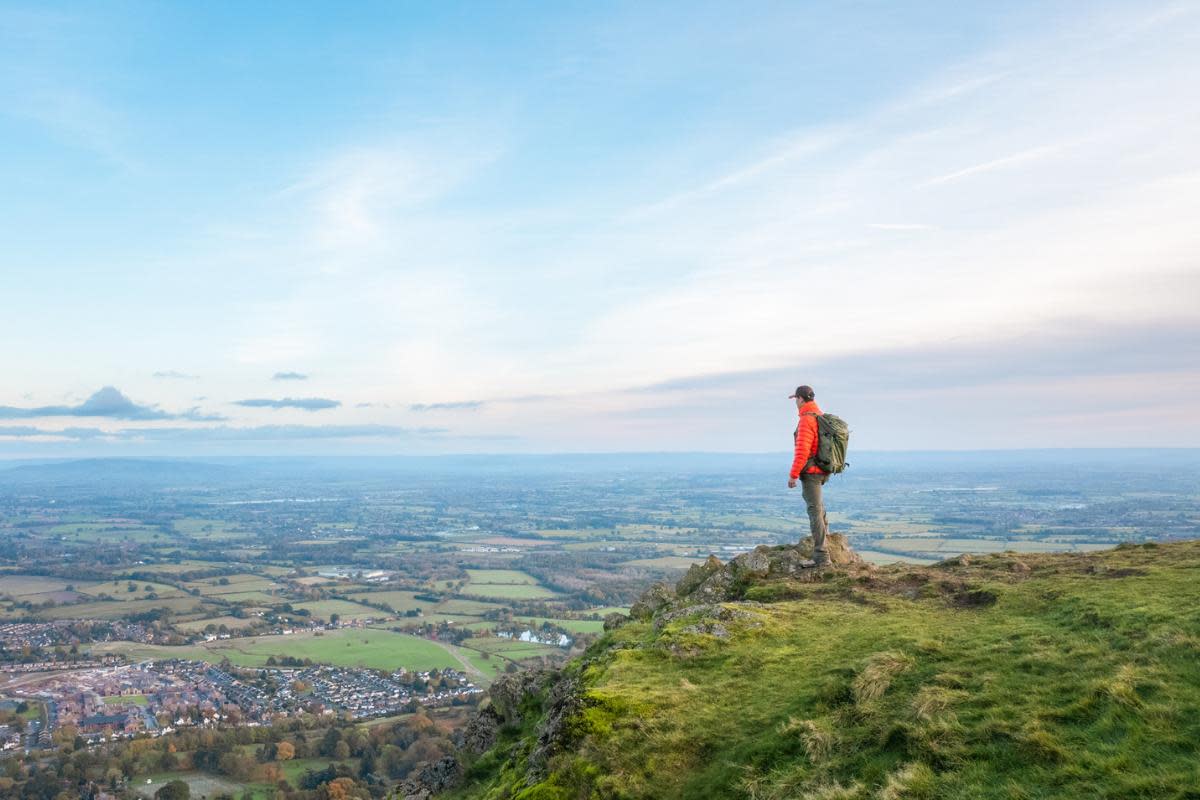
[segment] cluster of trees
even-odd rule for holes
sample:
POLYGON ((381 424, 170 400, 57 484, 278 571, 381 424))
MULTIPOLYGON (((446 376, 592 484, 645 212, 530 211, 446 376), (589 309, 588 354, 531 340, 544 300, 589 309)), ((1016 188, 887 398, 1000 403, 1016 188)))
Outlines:
MULTIPOLYGON (((302 715, 269 727, 191 730, 156 738, 144 738, 88 747, 78 740, 66 740, 52 753, 6 759, 0 769, 0 796, 31 800, 59 800, 97 797, 103 792, 133 798, 133 786, 145 774, 194 770, 223 776, 236 783, 272 784, 277 800, 348 800, 386 797, 392 787, 422 763, 437 760, 454 751, 451 723, 434 719, 422 710, 405 719, 370 727, 359 726, 350 719, 339 719, 332 723, 312 715, 302 715), (281 765, 294 759, 328 759, 327 767, 307 770, 292 782, 285 778, 281 765)), ((155 796, 167 800, 188 799, 187 783, 164 785, 155 796)), ((462 723, 461 712, 452 722, 462 723)))

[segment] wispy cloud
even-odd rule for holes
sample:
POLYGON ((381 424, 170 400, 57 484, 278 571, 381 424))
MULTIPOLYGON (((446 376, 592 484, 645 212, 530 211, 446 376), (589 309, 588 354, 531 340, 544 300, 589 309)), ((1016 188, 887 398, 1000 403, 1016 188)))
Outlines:
POLYGON ((317 426, 295 425, 277 425, 238 427, 227 426, 205 427, 133 428, 116 431, 113 435, 121 439, 135 439, 153 441, 266 441, 328 439, 359 439, 368 438, 413 439, 445 436, 447 429, 436 427, 406 427, 370 424, 366 425, 325 425, 317 426))
POLYGON ((340 401, 324 398, 296 398, 287 397, 279 399, 255 398, 234 401, 235 405, 253 408, 262 408, 281 409, 292 408, 313 411, 323 410, 336 408, 342 406, 340 401))
POLYGON ((96 428, 71 427, 63 429, 49 429, 30 426, 0 426, 0 438, 62 438, 78 440, 86 440, 100 438, 107 435, 103 430, 96 428))
POLYGON ((198 380, 199 376, 185 373, 173 370, 168 370, 164 371, 157 371, 152 374, 152 377, 159 379, 182 380, 198 380))
POLYGON ((71 406, 64 405, 27 407, 0 406, 0 419, 22 419, 60 417, 93 417, 126 420, 172 420, 219 421, 225 418, 219 415, 202 413, 197 409, 189 409, 182 412, 168 412, 160 409, 156 406, 139 404, 131 400, 114 387, 106 386, 94 393, 80 404, 71 406))
POLYGON ((309 379, 309 375, 302 373, 291 371, 286 371, 284 372, 276 372, 272 377, 272 381, 301 381, 309 379))
POLYGON ((1062 152, 1066 148, 1062 145, 1051 145, 1034 147, 1020 152, 992 159, 953 171, 927 180, 923 185, 930 186, 956 181, 980 174, 1025 164, 1062 152))
POLYGON ((486 404, 482 401, 455 401, 451 402, 423 403, 409 405, 409 410, 416 412, 443 411, 472 410, 477 410, 486 404))

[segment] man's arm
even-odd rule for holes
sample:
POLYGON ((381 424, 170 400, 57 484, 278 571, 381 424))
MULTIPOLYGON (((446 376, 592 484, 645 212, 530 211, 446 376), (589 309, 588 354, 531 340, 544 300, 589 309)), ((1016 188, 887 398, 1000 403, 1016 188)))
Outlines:
POLYGON ((795 438, 795 445, 794 458, 789 477, 789 486, 794 486, 794 481, 800 477, 801 471, 808 461, 815 435, 815 418, 807 415, 801 417, 795 438))

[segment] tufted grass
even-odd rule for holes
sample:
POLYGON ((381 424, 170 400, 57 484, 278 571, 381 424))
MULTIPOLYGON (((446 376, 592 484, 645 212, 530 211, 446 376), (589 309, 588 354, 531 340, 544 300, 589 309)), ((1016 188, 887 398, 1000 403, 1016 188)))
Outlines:
POLYGON ((680 619, 657 632, 650 623, 629 623, 608 635, 570 668, 581 675, 590 697, 573 749, 553 759, 548 777, 531 790, 517 762, 534 729, 511 738, 479 762, 457 797, 737 798, 779 800, 798 798, 1000 800, 1048 798, 1200 798, 1200 542, 1124 548, 1094 554, 989 556, 965 566, 896 567, 869 581, 837 576, 824 584, 751 587, 760 599, 786 598, 749 607, 750 615, 724 623, 728 637, 695 633, 695 619, 680 619))

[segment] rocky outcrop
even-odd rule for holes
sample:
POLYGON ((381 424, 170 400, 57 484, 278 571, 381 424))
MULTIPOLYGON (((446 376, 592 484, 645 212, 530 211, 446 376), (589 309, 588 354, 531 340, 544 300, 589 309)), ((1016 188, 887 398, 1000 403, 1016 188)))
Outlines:
MULTIPOLYGON (((711 555, 702 563, 693 565, 673 588, 661 583, 651 587, 632 605, 629 617, 636 620, 656 620, 656 627, 660 626, 659 620, 670 618, 674 612, 699 605, 711 605, 742 599, 747 587, 758 581, 782 578, 802 582, 823 580, 830 571, 870 572, 871 568, 850 548, 844 535, 831 533, 826 544, 832 565, 818 568, 812 561, 813 545, 810 537, 796 545, 774 546, 760 546, 725 563, 711 555)), ((606 630, 617 626, 615 620, 611 625, 606 619, 606 630)))
POLYGON ((397 786, 397 795, 404 800, 428 800, 438 793, 451 789, 458 785, 462 777, 462 769, 457 759, 451 756, 447 756, 437 761, 421 765, 408 777, 397 786))
POLYGON ((544 715, 538 729, 536 744, 529 757, 527 775, 527 781, 530 785, 544 778, 546 765, 551 758, 572 744, 570 722, 583 708, 581 687, 575 678, 561 680, 553 686, 546 701, 544 715))
POLYGON ((491 708, 499 724, 505 726, 520 726, 528 701, 544 692, 548 686, 555 682, 559 674, 556 670, 540 669, 529 669, 501 676, 490 685, 487 707, 491 708))
POLYGON ((494 745, 503 721, 494 706, 488 705, 479 710, 469 721, 458 741, 458 745, 465 750, 476 755, 484 753, 494 745))

